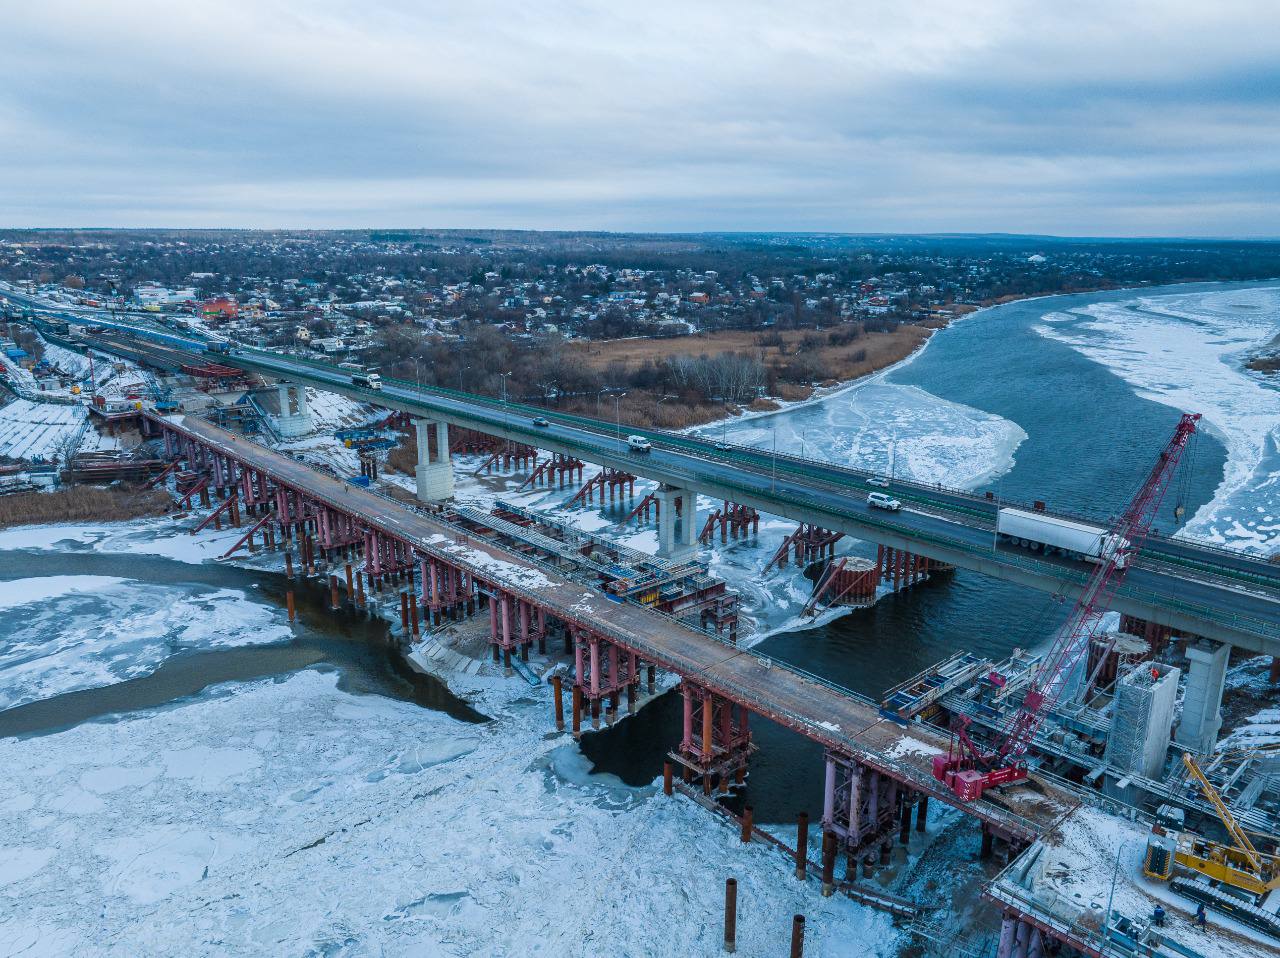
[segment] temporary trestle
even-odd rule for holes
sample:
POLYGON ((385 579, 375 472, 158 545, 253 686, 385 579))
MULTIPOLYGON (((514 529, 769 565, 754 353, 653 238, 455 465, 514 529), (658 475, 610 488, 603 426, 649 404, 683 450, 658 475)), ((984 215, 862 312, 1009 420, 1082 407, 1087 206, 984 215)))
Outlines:
POLYGON ((824 830, 836 836, 837 848, 845 850, 850 877, 854 874, 859 859, 868 873, 877 863, 887 864, 895 834, 904 846, 909 840, 913 805, 917 809, 915 828, 925 832, 927 821, 927 796, 920 795, 890 776, 837 752, 828 750, 826 754, 823 823, 824 830))
POLYGON ((706 545, 710 542, 717 528, 720 532, 720 538, 723 543, 730 535, 735 539, 741 536, 758 534, 760 517, 758 511, 752 507, 725 501, 721 507, 710 514, 699 536, 699 540, 706 545))
POLYGON ((502 446, 506 444, 505 440, 475 430, 453 425, 449 431, 449 447, 452 454, 478 455, 482 454, 489 455, 501 450, 502 446))
POLYGON ((880 571, 880 580, 891 584, 894 591, 917 584, 929 575, 930 571, 950 571, 953 567, 929 558, 898 549, 881 545, 877 550, 877 567, 880 571))
POLYGON ((605 501, 606 489, 610 505, 616 500, 622 500, 624 496, 634 497, 636 476, 617 469, 606 467, 588 479, 584 484, 565 505, 573 505, 581 501, 592 503, 598 490, 602 506, 605 501))
POLYGON ((626 693, 628 712, 634 708, 640 681, 640 662, 637 655, 583 627, 567 626, 567 634, 572 640, 574 648, 574 695, 573 734, 580 733, 583 706, 589 711, 593 727, 599 727, 602 705, 607 700, 605 708, 607 721, 611 722, 617 717, 622 693, 626 693))
POLYGON ((767 572, 775 565, 780 567, 786 565, 789 557, 793 556, 797 564, 804 565, 822 558, 834 557, 835 544, 843 537, 843 533, 828 530, 814 524, 802 523, 795 532, 785 538, 775 553, 763 569, 767 572))
POLYGON ((564 489, 567 483, 581 482, 585 465, 582 460, 556 452, 550 457, 539 462, 519 489, 523 489, 529 486, 542 484, 550 488, 558 481, 558 488, 564 489))
MULTIPOLYGON (((169 455, 210 476, 211 488, 236 494, 228 513, 242 505, 250 528, 268 535, 278 526, 288 576, 296 575, 295 555, 304 574, 326 571, 333 607, 338 608, 342 572, 356 608, 366 608, 366 589, 391 595, 370 597, 368 605, 384 610, 398 602, 405 641, 420 631, 421 619, 489 608, 492 645, 509 653, 562 630, 574 649, 574 731, 580 731, 584 703, 598 716, 604 703, 616 715, 625 689, 629 706, 636 698, 643 666, 652 693, 656 667, 682 678, 683 732, 672 757, 707 795, 743 782, 752 747, 749 710, 833 750, 826 821, 845 830, 845 846, 861 852, 885 842, 895 816, 901 831, 920 792, 957 805, 954 793, 928 774, 926 758, 946 746, 942 735, 917 722, 903 727, 878 720, 876 705, 784 665, 715 640, 671 617, 655 615, 630 602, 619 603, 542 563, 536 569, 525 556, 497 543, 472 537, 436 514, 390 501, 197 419, 167 420, 147 414, 165 436, 169 455), (847 782, 837 791, 836 764, 847 782), (352 566, 363 553, 362 575, 352 566)), ((1021 791, 1013 802, 1020 812, 991 800, 963 803, 964 810, 987 823, 984 849, 1000 834, 1032 839, 1076 801, 1047 779, 1036 779, 1032 802, 1021 791)), ((530 671, 508 655, 508 661, 523 674, 530 671)), ((558 694, 563 674, 550 675, 558 694)), ((686 500, 690 516, 697 503, 686 500)))
POLYGON ((496 448, 488 458, 476 469, 475 474, 486 473, 491 473, 495 470, 502 472, 508 472, 533 466, 537 460, 537 451, 534 447, 520 443, 513 443, 497 440, 503 443, 500 448, 496 448))
POLYGON ((522 661, 528 661, 530 645, 537 641, 541 652, 545 652, 546 623, 543 610, 518 597, 500 589, 481 585, 481 591, 488 599, 490 618, 490 642, 494 662, 502 661, 505 668, 512 668, 512 653, 515 652, 522 661))
MULTIPOLYGON (((660 518, 660 512, 661 504, 656 492, 651 492, 645 496, 631 511, 624 520, 624 524, 638 517, 646 524, 650 521, 651 509, 655 519, 660 518)), ((680 503, 677 499, 677 511, 680 503)))
POLYGON ((686 678, 679 684, 683 702, 683 729, 680 746, 669 755, 683 767, 685 780, 701 779, 704 794, 728 790, 745 782, 747 761, 754 748, 749 727, 749 710, 686 678))
POLYGON ((443 562, 433 557, 419 557, 423 615, 428 625, 435 626, 446 620, 457 620, 476 612, 477 601, 475 584, 465 571, 443 562))

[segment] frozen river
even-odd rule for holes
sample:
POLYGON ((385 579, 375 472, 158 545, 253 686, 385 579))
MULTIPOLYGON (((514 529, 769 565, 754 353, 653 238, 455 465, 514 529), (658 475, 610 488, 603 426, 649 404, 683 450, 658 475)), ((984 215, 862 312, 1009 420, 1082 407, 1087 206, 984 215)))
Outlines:
MULTIPOLYGON (((0 954, 104 954, 576 954, 682 954, 715 950, 720 882, 729 873, 740 877, 742 954, 780 954, 792 911, 808 913, 815 954, 895 953, 890 923, 847 902, 805 894, 776 854, 738 839, 692 803, 664 800, 653 782, 678 734, 678 702, 668 694, 631 719, 574 745, 550 733, 546 696, 510 680, 456 677, 453 690, 403 669, 380 624, 326 611, 321 590, 300 589, 301 626, 286 623, 281 575, 207 563, 229 545, 211 532, 190 538, 163 520, 110 529, 16 530, 0 534, 0 753, 9 773, 0 786, 0 954)), ((1125 501, 1185 407, 1207 415, 1190 481, 1179 488, 1192 534, 1260 552, 1276 548, 1280 409, 1274 384, 1244 371, 1241 360, 1280 332, 1280 291, 1257 284, 1056 297, 989 309, 940 333, 909 363, 817 402, 725 426, 731 440, 1027 499, 1104 518, 1125 501)), ((745 595, 770 653, 872 695, 963 647, 996 657, 1045 640, 1063 611, 1047 597, 961 572, 808 630, 793 627, 809 586, 795 569, 761 575, 761 565, 791 524, 767 518, 758 540, 712 547, 711 565, 745 595)), ((761 822, 791 822, 799 809, 820 809, 821 755, 812 745, 761 721, 745 800, 761 822)), ((568 492, 518 489, 522 476, 482 483, 459 472, 459 497, 482 506, 499 494, 539 508, 560 508, 568 492)), ((570 509, 569 520, 652 550, 654 530, 617 527, 621 507, 570 509)), ((918 868, 904 892, 928 891, 947 879, 945 863, 918 868)), ((958 825, 953 848, 962 858, 977 832, 958 825)))
MULTIPOLYGON (((813 403, 723 426, 730 441, 889 472, 912 479, 980 490, 1106 519, 1127 502, 1185 410, 1205 413, 1205 427, 1195 442, 1188 479, 1171 492, 1158 527, 1172 533, 1172 498, 1186 506, 1188 533, 1237 548, 1275 551, 1280 513, 1280 394, 1277 383, 1243 369, 1244 359, 1280 336, 1280 284, 1209 285, 1040 298, 984 310, 938 333, 921 353, 894 369, 813 403)), ((873 696, 962 648, 997 657, 1045 642, 1065 612, 1052 598, 971 573, 958 572, 812 629, 786 628, 807 588, 793 576, 759 577, 759 547, 717 548, 716 568, 762 605, 762 619, 781 630, 764 641, 761 650, 873 696)), ((768 820, 786 820, 796 807, 815 807, 821 782, 819 751, 782 730, 762 723, 746 801, 768 820)), ((678 732, 678 704, 671 698, 586 746, 600 764, 630 780, 646 779, 678 732)), ((791 526, 770 522, 778 534, 791 526)))

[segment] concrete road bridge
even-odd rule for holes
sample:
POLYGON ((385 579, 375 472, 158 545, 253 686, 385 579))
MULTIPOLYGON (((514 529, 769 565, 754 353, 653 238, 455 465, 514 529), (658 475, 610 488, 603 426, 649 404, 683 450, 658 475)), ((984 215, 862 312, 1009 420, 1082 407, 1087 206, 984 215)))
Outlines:
MULTIPOLYGON (((305 384, 403 412, 422 421, 458 426, 574 457, 656 481, 674 496, 686 491, 736 503, 1041 590, 1073 596, 1089 575, 1089 564, 1058 556, 1045 556, 994 541, 995 515, 1001 503, 968 493, 894 479, 890 489, 906 508, 896 514, 868 508, 866 498, 873 473, 665 431, 639 429, 490 398, 385 379, 379 391, 353 385, 349 373, 327 364, 255 350, 239 350, 219 361, 263 375, 305 384), (625 440, 631 434, 643 435, 654 444, 651 453, 631 452, 625 440), (539 417, 549 422, 544 428, 533 424, 539 417)), ((1280 655, 1280 567, 1262 559, 1185 540, 1156 538, 1144 549, 1115 598, 1114 610, 1192 635, 1267 654, 1280 655)), ((692 547, 699 523, 692 520, 678 529, 679 546, 692 547)), ((674 510, 666 510, 668 527, 659 538, 669 543, 676 535, 674 510)), ((425 499, 435 498, 428 483, 420 491, 425 499)), ((450 483, 437 487, 443 499, 450 483)))
MULTIPOLYGON (((695 504, 701 494, 1047 592, 1075 598, 1091 572, 1089 564, 1062 556, 1047 556, 996 541, 994 520, 1001 501, 964 492, 893 479, 890 490, 905 506, 899 513, 870 509, 866 499, 874 473, 692 436, 632 427, 463 392, 388 379, 377 390, 355 384, 349 371, 307 358, 239 347, 216 355, 219 363, 280 381, 282 388, 307 385, 404 413, 416 420, 419 445, 417 473, 419 499, 440 502, 452 494, 453 468, 448 453, 448 428, 453 425, 658 482, 659 539, 663 553, 693 550, 700 525, 692 510, 677 520, 676 499, 695 504), (625 440, 629 434, 641 434, 653 443, 650 453, 634 453, 625 440)), ((1215 735, 1229 647, 1280 657, 1280 566, 1252 556, 1188 540, 1154 537, 1146 545, 1113 598, 1112 609, 1195 640, 1189 651, 1188 712, 1184 719, 1186 741, 1202 741, 1215 735)), ((108 350, 122 332, 162 345, 175 362, 187 350, 201 356, 208 343, 166 330, 95 318, 107 331, 100 344, 108 350)), ((305 418, 305 389, 294 390, 304 405, 295 415, 305 418)))

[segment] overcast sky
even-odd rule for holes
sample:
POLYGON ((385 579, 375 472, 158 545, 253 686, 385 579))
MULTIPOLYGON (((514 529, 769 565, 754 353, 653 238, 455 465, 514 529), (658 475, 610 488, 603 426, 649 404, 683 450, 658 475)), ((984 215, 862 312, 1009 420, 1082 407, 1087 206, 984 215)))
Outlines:
POLYGON ((632 230, 1002 231, 1089 235, 1280 235, 1280 4, 1272 0, 1139 3, 942 2, 768 2, 433 2, 429 0, 5 0, 0 6, 0 226, 508 227, 632 230))

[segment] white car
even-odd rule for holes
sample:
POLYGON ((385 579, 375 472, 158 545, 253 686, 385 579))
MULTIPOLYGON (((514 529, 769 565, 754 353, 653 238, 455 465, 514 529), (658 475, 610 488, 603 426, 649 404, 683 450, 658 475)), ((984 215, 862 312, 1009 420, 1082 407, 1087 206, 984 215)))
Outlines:
POLYGON ((648 453, 651 449, 651 443, 645 437, 638 435, 631 435, 627 437, 627 444, 633 452, 637 452, 648 453))
POLYGON ((895 512, 901 510, 903 504, 898 500, 893 498, 887 494, 879 492, 873 492, 868 495, 867 501, 869 506, 873 508, 877 508, 895 512))
POLYGON ((867 485, 876 487, 885 488, 889 487, 890 483, 889 480, 883 477, 874 476, 867 479, 867 485))

